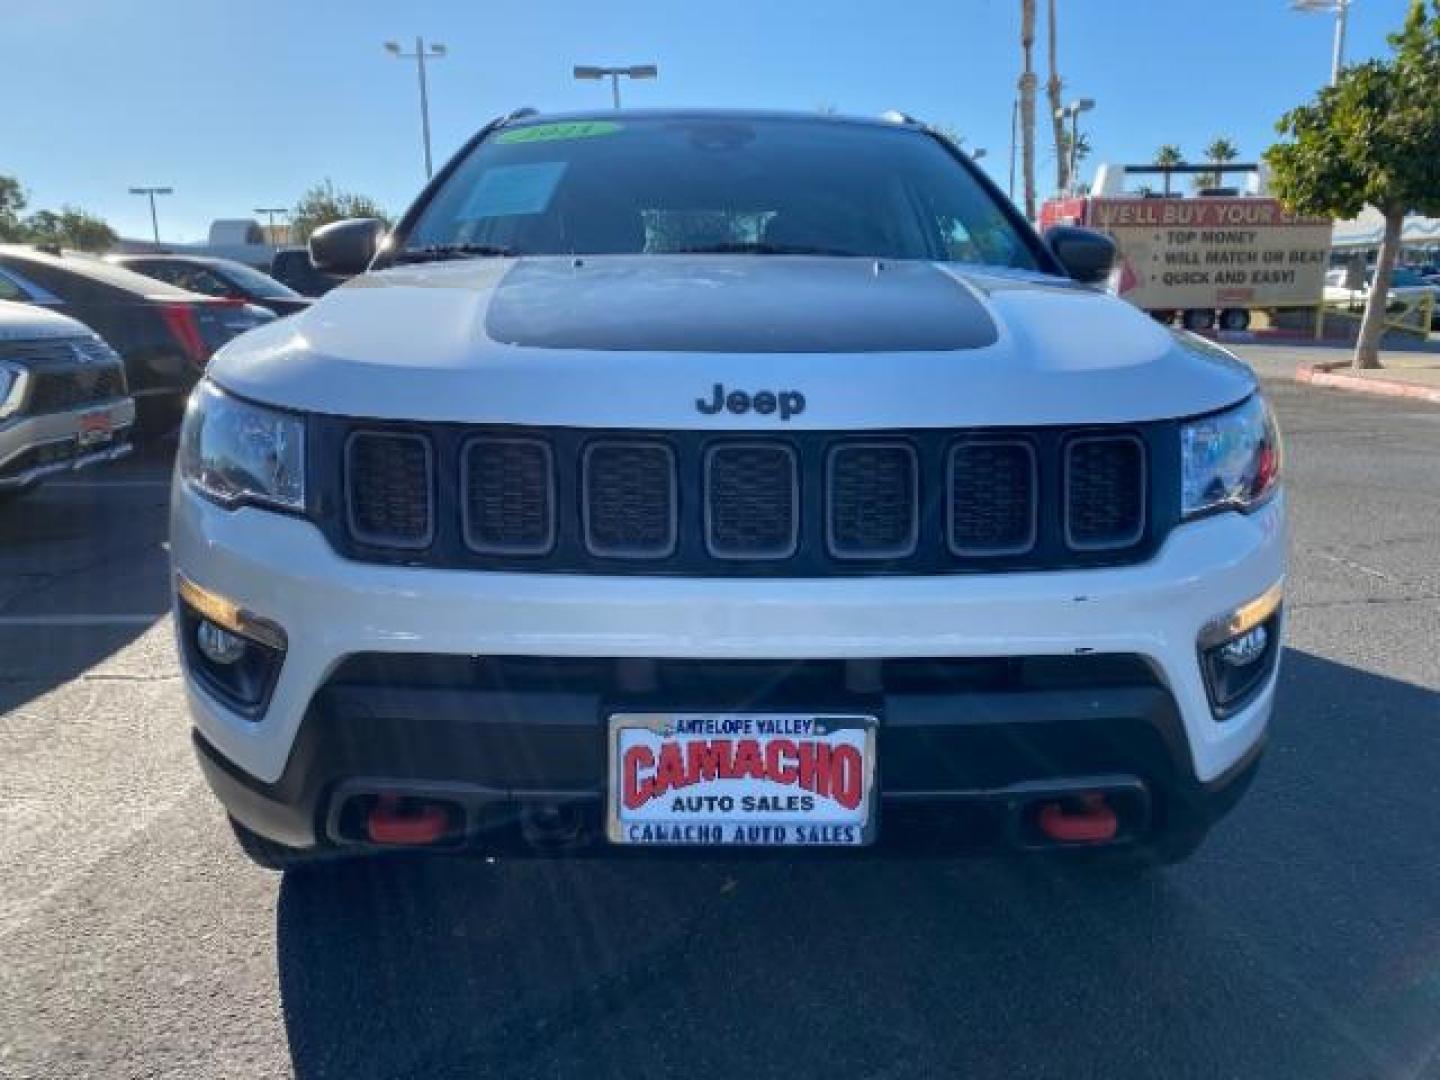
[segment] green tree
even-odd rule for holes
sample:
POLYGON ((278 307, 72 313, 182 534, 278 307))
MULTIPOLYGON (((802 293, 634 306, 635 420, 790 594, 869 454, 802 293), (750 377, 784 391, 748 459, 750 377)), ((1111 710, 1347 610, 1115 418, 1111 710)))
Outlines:
POLYGON ((1216 137, 1205 150, 1206 160, 1218 166, 1223 165, 1235 160, 1239 155, 1238 149, 1233 141, 1225 137, 1216 137))
POLYGON ((1355 368, 1377 368, 1386 307, 1406 214, 1440 215, 1440 185, 1436 181, 1440 150, 1440 51, 1440 0, 1413 0, 1403 29, 1389 38, 1394 54, 1389 60, 1374 60, 1344 69, 1336 85, 1320 89, 1314 100, 1285 114, 1276 127, 1287 139, 1266 151, 1273 192, 1294 212, 1344 218, 1355 217, 1368 203, 1379 209, 1385 223, 1381 248, 1353 360, 1355 368))
POLYGON ((0 175, 0 241, 14 241, 23 239, 23 228, 20 216, 28 204, 27 193, 15 177, 7 175, 0 175))
POLYGON ((1171 195, 1172 175, 1170 169, 1184 163, 1183 153, 1178 145, 1172 144, 1165 144, 1158 148, 1154 157, 1154 164, 1167 170, 1163 173, 1164 189, 1164 195, 1171 195))
POLYGON ((103 219, 67 204, 58 212, 42 210, 30 215, 23 221, 21 238, 28 242, 52 244, 61 247, 102 254, 114 246, 118 239, 116 232, 103 219))
POLYGON ((1194 186, 1198 190, 1222 185, 1224 173, 1218 168, 1236 159, 1239 155, 1238 149, 1233 141, 1225 137, 1216 137, 1205 150, 1206 161, 1217 167, 1215 171, 1198 174, 1194 177, 1194 186))
POLYGON ((304 243, 315 229, 334 221, 350 218, 377 218, 390 225, 391 219, 372 198, 361 194, 337 190, 331 180, 328 178, 305 192, 291 213, 292 235, 297 242, 304 243))

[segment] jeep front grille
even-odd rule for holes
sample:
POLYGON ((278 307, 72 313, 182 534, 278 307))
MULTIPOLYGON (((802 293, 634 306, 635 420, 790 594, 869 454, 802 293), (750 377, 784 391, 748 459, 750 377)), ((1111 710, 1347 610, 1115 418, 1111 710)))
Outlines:
POLYGON ((1118 565, 1147 558, 1177 519, 1178 435, 1173 422, 1106 428, 853 433, 797 431, 780 434, 615 431, 438 424, 427 426, 313 417, 310 442, 320 524, 337 550, 355 559, 456 568, 624 574, 803 577, 867 574, 932 574, 1118 565), (340 480, 334 498, 326 496, 326 476, 340 480))

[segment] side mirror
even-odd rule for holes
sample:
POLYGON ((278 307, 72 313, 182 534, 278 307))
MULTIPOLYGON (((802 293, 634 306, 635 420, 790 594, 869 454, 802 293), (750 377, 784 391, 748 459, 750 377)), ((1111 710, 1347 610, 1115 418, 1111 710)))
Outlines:
POLYGON ((1089 229, 1069 226, 1055 226, 1045 233, 1045 242, 1070 278, 1078 282, 1097 285, 1107 279, 1116 260, 1117 250, 1115 243, 1107 236, 1089 229))
POLYGON ((309 241, 310 258, 313 265, 321 271, 347 276, 354 276, 365 272, 376 253, 385 230, 384 222, 375 218, 356 218, 332 222, 315 230, 309 241))

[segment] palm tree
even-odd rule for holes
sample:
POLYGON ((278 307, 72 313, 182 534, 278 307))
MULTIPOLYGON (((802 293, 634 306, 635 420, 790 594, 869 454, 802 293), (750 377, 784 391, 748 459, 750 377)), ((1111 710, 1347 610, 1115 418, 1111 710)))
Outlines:
MULTIPOLYGON (((1206 161, 1218 167, 1236 159, 1239 155, 1238 149, 1233 141, 1225 137, 1217 137, 1205 150, 1206 161)), ((1199 186, 1219 186, 1223 179, 1223 173, 1218 168, 1212 176, 1205 173, 1202 179, 1211 180, 1212 183, 1199 186)))
POLYGON ((1021 0, 1021 40, 1023 60, 1023 70, 1019 82, 1019 90, 1025 213, 1033 221, 1036 216, 1035 163, 1035 100, 1037 81, 1033 68, 1033 49, 1035 34, 1036 0, 1021 0))
POLYGON ((1068 191, 1071 183, 1068 155, 1062 151, 1065 135, 1065 123, 1061 114, 1063 83, 1058 72, 1057 33, 1056 7, 1055 0, 1047 0, 1049 78, 1046 85, 1056 158, 1057 176, 1057 191, 1063 192, 1068 191))
POLYGON ((1172 144, 1164 144, 1157 150, 1154 159, 1154 164, 1165 169, 1164 176, 1164 194, 1168 197, 1171 193, 1171 174, 1169 170, 1175 166, 1183 164, 1183 154, 1179 146, 1172 144))

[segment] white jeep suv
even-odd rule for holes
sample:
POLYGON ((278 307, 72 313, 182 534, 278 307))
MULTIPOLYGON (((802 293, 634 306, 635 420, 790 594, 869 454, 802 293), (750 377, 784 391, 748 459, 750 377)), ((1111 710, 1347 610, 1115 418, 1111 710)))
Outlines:
POLYGON ((1167 329, 1101 290, 1114 250, 1103 236, 1066 228, 1039 238, 978 168, 937 133, 915 122, 740 112, 635 112, 543 117, 525 111, 488 125, 441 171, 378 249, 373 221, 337 223, 311 242, 318 267, 359 275, 300 315, 250 333, 218 352, 187 410, 175 479, 172 528, 177 627, 199 760, 251 857, 269 866, 393 848, 620 852, 654 846, 1094 850, 1162 863, 1186 856, 1250 781, 1263 744, 1277 676, 1287 544, 1277 428, 1249 370, 1215 347, 1167 329))

